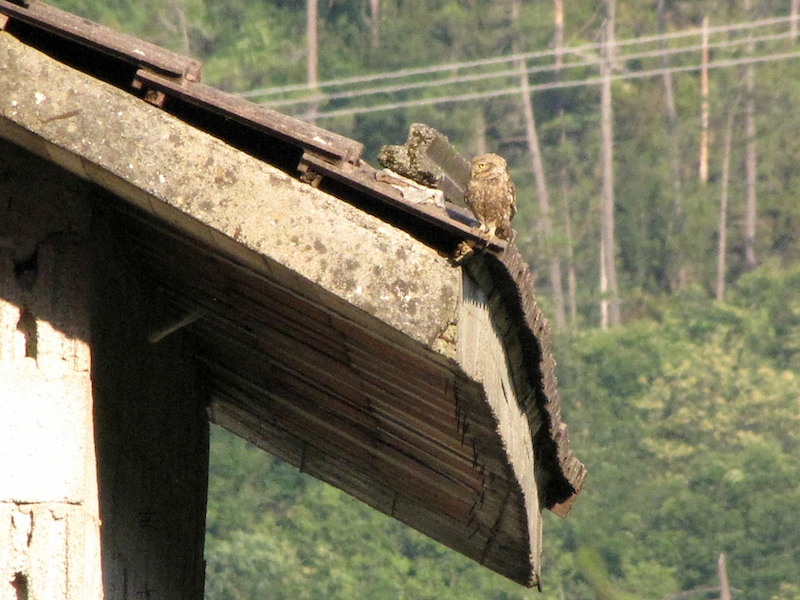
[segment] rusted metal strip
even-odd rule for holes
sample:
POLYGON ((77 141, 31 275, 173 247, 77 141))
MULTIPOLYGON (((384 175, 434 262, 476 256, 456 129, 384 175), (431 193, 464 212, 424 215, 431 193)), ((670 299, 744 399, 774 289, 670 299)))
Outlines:
MULTIPOLYGON (((62 39, 77 43, 90 51, 98 53, 98 60, 88 60, 85 55, 81 62, 89 74, 125 87, 129 84, 138 91, 144 89, 144 98, 158 106, 164 106, 168 97, 176 98, 186 103, 239 123, 248 129, 278 138, 298 148, 298 156, 307 151, 322 159, 337 164, 358 161, 363 150, 363 144, 326 130, 252 103, 234 95, 199 83, 201 63, 193 58, 183 56, 39 2, 24 6, 5 0, 0 0, 0 27, 15 33, 15 23, 22 23, 16 29, 27 27, 46 32, 50 39, 62 39), (119 64, 110 68, 123 72, 129 68, 136 74, 132 80, 121 77, 121 84, 106 73, 93 72, 91 64, 100 69, 109 69, 109 63, 100 57, 115 59, 119 64)), ((42 45, 52 48, 54 43, 45 41, 42 45)))
POLYGON ((193 105, 241 123, 252 129, 281 139, 296 145, 328 162, 340 164, 344 162, 357 162, 363 150, 363 144, 321 128, 256 104, 239 97, 204 84, 188 82, 180 82, 146 70, 140 70, 136 75, 137 84, 148 89, 158 91, 193 105))
POLYGON ((404 200, 401 194, 390 185, 379 181, 375 177, 375 169, 367 166, 361 167, 350 165, 339 167, 325 163, 310 155, 305 155, 301 161, 310 170, 324 177, 328 177, 376 199, 383 203, 436 226, 444 234, 450 235, 459 239, 472 241, 479 247, 485 247, 494 252, 502 252, 506 246, 506 241, 495 237, 487 241, 479 235, 477 229, 466 222, 471 219, 461 207, 449 206, 445 209, 426 203, 414 203, 404 200))
POLYGON ((76 42, 84 46, 121 60, 129 64, 148 68, 171 77, 183 78, 189 81, 199 81, 201 65, 199 61, 172 52, 136 38, 39 2, 30 2, 25 6, 4 0, 0 0, 0 14, 5 15, 9 21, 3 27, 8 30, 15 19, 22 22, 56 35, 76 42))

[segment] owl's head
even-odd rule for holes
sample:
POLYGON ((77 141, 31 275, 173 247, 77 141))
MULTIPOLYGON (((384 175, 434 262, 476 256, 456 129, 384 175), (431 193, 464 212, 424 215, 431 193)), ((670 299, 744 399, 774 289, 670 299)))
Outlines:
POLYGON ((474 157, 471 162, 471 176, 474 178, 486 178, 505 173, 507 170, 507 164, 505 158, 493 153, 488 153, 474 157))

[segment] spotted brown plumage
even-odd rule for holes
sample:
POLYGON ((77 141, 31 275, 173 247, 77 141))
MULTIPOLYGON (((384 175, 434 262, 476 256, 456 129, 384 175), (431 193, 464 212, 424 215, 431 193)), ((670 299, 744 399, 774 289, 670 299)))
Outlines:
POLYGON ((480 223, 480 231, 488 237, 496 235, 505 239, 510 239, 512 234, 510 222, 516 212, 515 187, 509 176, 506 160, 497 154, 489 153, 476 156, 471 163, 471 175, 466 187, 465 200, 477 219, 480 223))

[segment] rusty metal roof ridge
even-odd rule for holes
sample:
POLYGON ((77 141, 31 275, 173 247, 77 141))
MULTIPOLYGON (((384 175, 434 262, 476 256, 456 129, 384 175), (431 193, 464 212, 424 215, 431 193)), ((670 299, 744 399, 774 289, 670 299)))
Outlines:
MULTIPOLYGON (((14 1, 0 0, 0 15, 5 15, 6 19, 15 19, 42 30, 52 33, 108 55, 134 63, 174 77, 181 77, 191 81, 198 81, 200 77, 201 63, 194 58, 183 56, 137 38, 117 31, 35 0, 14 1)), ((0 23, 0 29, 4 28, 5 23, 0 23)))
MULTIPOLYGON (((247 128, 279 139, 334 163, 358 162, 364 144, 253 103, 233 94, 200 83, 201 61, 181 55, 35 0, 31 2, 0 0, 0 28, 16 34, 31 45, 67 64, 137 95, 170 112, 172 107, 165 106, 165 98, 177 100, 243 125, 247 128), (75 45, 82 50, 76 53, 75 45)), ((205 129, 218 137, 223 137, 218 126, 216 131, 205 129)), ((193 122, 197 128, 206 129, 198 123, 193 122)), ((200 121, 207 121, 209 117, 205 116, 200 121)))

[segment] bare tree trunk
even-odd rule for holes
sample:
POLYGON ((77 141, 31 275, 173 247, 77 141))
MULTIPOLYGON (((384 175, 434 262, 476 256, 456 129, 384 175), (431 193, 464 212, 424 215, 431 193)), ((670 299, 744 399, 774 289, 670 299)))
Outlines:
POLYGON ((609 327, 609 312, 608 289, 607 266, 605 243, 603 236, 601 234, 600 245, 600 291, 601 295, 600 304, 600 325, 602 330, 607 330, 609 327))
POLYGON ((608 289, 608 325, 613 327, 621 324, 621 320, 615 261, 614 212, 613 142, 613 131, 611 95, 611 70, 614 53, 614 22, 615 0, 606 0, 608 16, 605 31, 604 57, 601 63, 601 157, 603 182, 601 204, 601 235, 602 243, 601 250, 608 289))
MULTIPOLYGON (((560 262, 553 248, 549 197, 535 120, 531 97, 530 85, 524 60, 518 60, 515 65, 519 72, 520 89, 523 106, 523 111, 527 144, 531 158, 531 165, 535 180, 540 214, 539 220, 549 265, 549 278, 552 289, 555 307, 554 321, 556 326, 562 327, 566 324, 561 269, 560 262)), ((511 11, 512 21, 517 22, 520 12, 520 0, 512 0, 511 11)), ((514 43, 515 51, 519 50, 518 45, 514 43)))
MULTIPOLYGON (((574 257, 571 211, 569 193, 569 171, 566 163, 563 163, 559 171, 560 183, 561 204, 563 208, 563 213, 567 250, 567 287, 569 310, 569 323, 574 329, 577 325, 577 281, 574 257)), ((554 38, 555 80, 560 82, 563 63, 563 41, 564 33, 563 10, 563 0, 554 0, 554 38)), ((558 113, 561 126, 560 146, 564 146, 566 142, 566 130, 563 123, 565 114, 563 103, 563 91, 558 91, 558 113)))
POLYGON ((700 145, 699 176, 700 182, 704 185, 708 180, 708 143, 709 109, 708 96, 709 92, 708 77, 708 28, 709 24, 708 17, 704 17, 702 24, 701 79, 701 136, 700 145))
MULTIPOLYGON (((674 100, 672 74, 668 71, 669 62, 666 39, 662 37, 661 44, 662 53, 661 58, 662 67, 664 71, 663 77, 667 132, 670 142, 670 148, 672 172, 672 183, 674 199, 673 204, 673 211, 674 219, 670 224, 670 231, 668 235, 668 242, 674 249, 675 261, 677 268, 676 287, 680 289, 686 286, 686 270, 682 239, 683 235, 683 198, 679 144, 677 133, 677 113, 674 100)), ((666 32, 666 25, 664 8, 665 0, 657 0, 657 8, 659 33, 663 36, 666 32)))
MULTIPOLYGON (((756 181, 757 173, 755 112, 755 103, 754 94, 755 90, 754 67, 751 63, 746 68, 745 74, 746 92, 745 122, 746 138, 746 156, 745 160, 746 184, 745 219, 744 221, 745 265, 746 269, 751 270, 757 266, 755 249, 756 233, 756 181)), ((745 0, 744 7, 747 17, 751 18, 751 0, 745 0)), ((752 34, 748 34, 750 39, 746 48, 751 55, 754 50, 754 44, 752 40, 752 34)))
POLYGON ((380 0, 370 0, 370 18, 371 38, 372 48, 378 48, 380 41, 380 23, 379 12, 380 0))
POLYGON ((476 155, 487 153, 486 128, 485 116, 482 105, 477 111, 475 127, 475 145, 476 155))
MULTIPOLYGON (((307 81, 310 89, 316 89, 318 82, 318 38, 317 34, 318 12, 318 0, 307 0, 307 15, 306 23, 307 45, 307 81)), ((318 110, 318 104, 314 103, 309 107, 308 118, 310 122, 315 123, 318 110)))
POLYGON ((556 68, 556 75, 560 78, 559 71, 563 64, 563 33, 564 29, 563 16, 563 0, 554 0, 554 41, 556 68))
POLYGON ((172 3, 172 7, 176 13, 178 20, 178 24, 182 41, 182 50, 183 54, 187 55, 191 54, 189 31, 185 7, 182 3, 175 2, 172 3))
POLYGON ((718 234, 717 265, 716 291, 715 296, 717 301, 722 301, 724 297, 727 243, 727 215, 729 180, 733 123, 738 104, 738 97, 736 102, 730 107, 727 120, 723 145, 723 157, 721 179, 721 185, 718 234))
POLYGON ((565 231, 567 247, 567 285, 569 301, 569 320, 570 324, 573 329, 577 329, 577 281, 574 254, 572 227, 571 209, 569 201, 568 176, 566 167, 562 167, 561 191, 564 202, 565 231))
POLYGON ((719 555, 718 564, 718 574, 720 581, 720 600, 731 600, 731 592, 728 581, 725 557, 724 553, 719 555))

